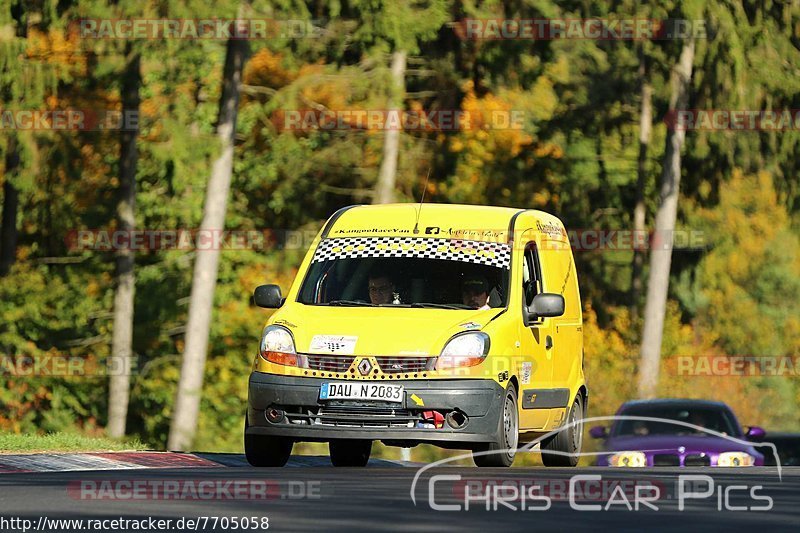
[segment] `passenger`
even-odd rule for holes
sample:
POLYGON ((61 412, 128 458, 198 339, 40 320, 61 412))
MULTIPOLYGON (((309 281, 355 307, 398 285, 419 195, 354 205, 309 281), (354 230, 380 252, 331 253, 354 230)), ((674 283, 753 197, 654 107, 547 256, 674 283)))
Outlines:
POLYGON ((462 284, 462 302, 472 308, 481 310, 490 309, 488 302, 489 298, 489 285, 485 278, 480 276, 472 276, 465 279, 462 284))
POLYGON ((379 273, 374 273, 370 275, 368 282, 368 288, 370 300, 372 304, 389 304, 393 303, 393 295, 395 291, 395 285, 387 275, 379 273))

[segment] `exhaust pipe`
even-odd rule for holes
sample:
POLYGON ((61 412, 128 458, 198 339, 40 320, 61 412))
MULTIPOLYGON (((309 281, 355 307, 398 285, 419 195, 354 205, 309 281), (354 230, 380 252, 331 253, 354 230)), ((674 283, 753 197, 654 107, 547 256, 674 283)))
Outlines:
POLYGON ((456 409, 446 414, 445 420, 450 427, 454 429, 461 429, 467 425, 469 419, 467 415, 463 411, 456 409))

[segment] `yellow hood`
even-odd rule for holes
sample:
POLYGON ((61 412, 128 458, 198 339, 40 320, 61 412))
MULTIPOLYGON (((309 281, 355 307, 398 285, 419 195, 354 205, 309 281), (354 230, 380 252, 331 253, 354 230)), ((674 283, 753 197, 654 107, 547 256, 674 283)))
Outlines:
POLYGON ((487 323, 501 312, 501 308, 482 310, 448 310, 413 308, 317 306, 292 303, 276 312, 267 323, 281 325, 292 331, 298 353, 336 353, 320 347, 319 337, 312 348, 312 340, 316 336, 344 337, 345 351, 352 350, 352 355, 438 355, 449 338, 459 332, 481 330, 487 323))

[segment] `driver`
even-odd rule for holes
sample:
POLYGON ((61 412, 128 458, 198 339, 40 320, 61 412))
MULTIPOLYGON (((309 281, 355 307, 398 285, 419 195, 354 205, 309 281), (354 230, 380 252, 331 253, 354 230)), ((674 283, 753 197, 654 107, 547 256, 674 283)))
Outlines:
POLYGON ((393 294, 395 291, 395 285, 387 275, 380 273, 373 273, 369 275, 368 284, 368 288, 370 300, 372 304, 391 304, 393 301, 393 294))
POLYGON ((689 418, 689 423, 697 427, 692 429, 694 432, 702 434, 703 432, 701 428, 705 429, 708 425, 704 414, 698 411, 693 411, 689 418))
POLYGON ((640 420, 636 420, 633 425, 633 433, 638 436, 645 436, 649 434, 649 430, 646 423, 640 420))
POLYGON ((481 276, 467 276, 462 283, 462 302, 467 305, 475 309, 481 310, 490 309, 488 302, 489 298, 489 285, 485 278, 481 276))

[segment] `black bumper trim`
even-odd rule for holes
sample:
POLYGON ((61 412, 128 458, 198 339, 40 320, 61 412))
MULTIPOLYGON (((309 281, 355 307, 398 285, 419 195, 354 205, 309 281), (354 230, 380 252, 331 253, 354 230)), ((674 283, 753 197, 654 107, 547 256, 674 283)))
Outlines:
POLYGON ((570 399, 570 390, 562 387, 561 389, 535 389, 523 390, 522 397, 522 405, 523 409, 543 409, 566 408, 570 399))
POLYGON ((398 408, 418 412, 424 410, 452 411, 457 409, 468 417, 468 423, 459 429, 450 428, 445 422, 444 427, 437 429, 389 426, 383 427, 368 426, 363 427, 337 426, 326 424, 300 424, 283 421, 276 423, 269 422, 264 414, 271 405, 285 410, 294 409, 317 409, 325 406, 326 402, 319 402, 319 388, 323 382, 335 380, 275 375, 253 371, 249 381, 248 416, 248 434, 288 437, 298 441, 328 441, 334 439, 367 439, 411 443, 423 442, 434 443, 477 443, 494 442, 497 438, 500 415, 500 407, 504 392, 503 387, 492 380, 479 379, 425 380, 392 380, 391 384, 402 384, 405 388, 405 400, 398 408))

